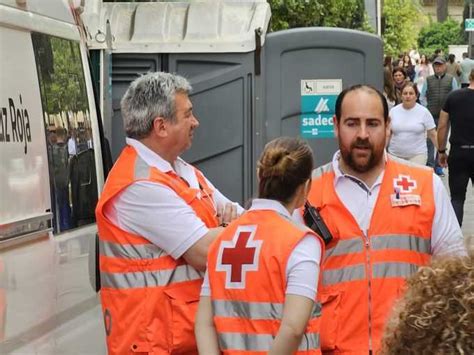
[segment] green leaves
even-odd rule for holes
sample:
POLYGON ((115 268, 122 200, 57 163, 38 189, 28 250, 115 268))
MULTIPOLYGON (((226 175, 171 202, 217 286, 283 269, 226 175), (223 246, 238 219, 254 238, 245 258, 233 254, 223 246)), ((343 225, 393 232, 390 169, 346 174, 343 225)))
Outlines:
POLYGON ((436 49, 441 48, 446 54, 448 51, 448 45, 453 44, 464 44, 465 40, 461 34, 459 24, 455 21, 449 18, 447 21, 440 23, 433 23, 421 29, 418 39, 418 44, 420 49, 420 53, 429 54, 433 53, 436 49))
POLYGON ((329 27, 340 27, 370 31, 371 29, 366 19, 364 12, 364 0, 268 0, 272 10, 272 18, 270 26, 270 31, 275 31, 298 27, 324 26, 329 27))
POLYGON ((419 2, 412 0, 384 0, 383 15, 385 22, 385 28, 382 35, 384 42, 384 53, 394 56, 400 53, 407 52, 415 46, 417 37, 416 25, 422 15, 418 5, 416 4, 419 2))

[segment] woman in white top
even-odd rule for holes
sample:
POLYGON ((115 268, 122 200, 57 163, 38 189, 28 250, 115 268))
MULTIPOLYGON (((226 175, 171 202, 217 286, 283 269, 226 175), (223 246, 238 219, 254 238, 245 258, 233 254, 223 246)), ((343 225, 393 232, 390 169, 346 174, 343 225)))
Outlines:
POLYGON ((391 123, 391 138, 389 143, 388 150, 391 154, 404 159, 424 165, 427 163, 427 150, 426 137, 427 135, 437 149, 436 127, 431 113, 423 106, 416 102, 419 94, 416 84, 407 81, 401 92, 402 103, 396 106, 390 111, 391 123))
POLYGON ((420 59, 420 63, 416 65, 415 70, 416 74, 414 82, 417 84, 418 91, 420 91, 423 86, 425 82, 427 77, 434 74, 433 68, 432 67, 426 55, 422 55, 420 59))

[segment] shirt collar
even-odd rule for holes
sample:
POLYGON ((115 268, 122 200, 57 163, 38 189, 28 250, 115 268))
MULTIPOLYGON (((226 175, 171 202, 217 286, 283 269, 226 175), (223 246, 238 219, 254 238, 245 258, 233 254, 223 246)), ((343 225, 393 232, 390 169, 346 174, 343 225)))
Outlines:
POLYGON ((252 202, 251 209, 250 207, 249 211, 256 210, 270 210, 274 211, 278 213, 284 217, 290 219, 291 221, 291 216, 288 211, 279 201, 267 199, 254 199, 252 202))
MULTIPOLYGON (((170 171, 177 172, 173 168, 171 164, 138 140, 126 137, 126 143, 134 148, 139 156, 150 166, 154 167, 161 171, 165 173, 170 171)), ((176 168, 176 170, 180 170, 179 167, 188 165, 185 161, 178 157, 174 163, 176 168)))

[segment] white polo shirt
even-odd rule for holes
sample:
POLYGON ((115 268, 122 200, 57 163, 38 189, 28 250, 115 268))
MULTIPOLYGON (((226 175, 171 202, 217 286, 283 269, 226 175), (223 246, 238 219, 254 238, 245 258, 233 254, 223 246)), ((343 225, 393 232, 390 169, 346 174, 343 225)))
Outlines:
MULTIPOLYGON (((333 157, 332 164, 335 174, 334 185, 337 195, 345 206, 353 216, 364 234, 367 234, 375 204, 377 200, 383 178, 384 170, 380 175, 372 187, 368 187, 364 182, 353 176, 342 172, 339 165, 340 151, 337 151, 333 157)), ((449 254, 454 255, 468 255, 463 240, 462 232, 458 223, 446 190, 441 180, 437 175, 433 174, 433 185, 435 209, 435 214, 433 219, 431 239, 431 255, 438 255, 449 254)), ((297 214, 294 214, 294 218, 298 218, 297 214)))
MULTIPOLYGON (((319 277, 321 254, 321 246, 320 241, 313 236, 308 234, 298 243, 290 255, 286 267, 287 287, 285 293, 303 296, 312 300, 316 299, 317 288, 319 277)), ((271 210, 290 220, 292 219, 287 209, 278 201, 266 199, 253 199, 250 210, 271 210)), ((209 282, 208 273, 206 269, 204 280, 201 291, 201 296, 210 296, 211 292, 209 282)))
MULTIPOLYGON (((192 208, 170 188, 159 183, 144 181, 139 181, 130 185, 105 205, 104 212, 107 218, 115 225, 128 232, 140 235, 159 247, 176 259, 180 257, 193 245, 209 231, 203 221, 197 216, 192 208)), ((137 140, 127 138, 126 143, 134 148, 139 156, 149 165, 165 173, 172 171, 187 181, 190 187, 199 189, 199 184, 193 167, 179 157, 174 164, 175 169, 165 160, 137 140)), ((215 206, 223 206, 231 201, 224 196, 206 179, 207 184, 214 190, 213 198, 215 206)), ((238 205, 238 214, 242 213, 244 209, 238 205)))

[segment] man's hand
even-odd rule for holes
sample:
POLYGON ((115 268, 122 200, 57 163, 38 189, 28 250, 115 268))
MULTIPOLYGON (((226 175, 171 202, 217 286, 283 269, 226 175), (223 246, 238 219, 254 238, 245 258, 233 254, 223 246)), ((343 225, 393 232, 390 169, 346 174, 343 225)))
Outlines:
POLYGON ((217 215, 219 223, 219 225, 224 227, 226 226, 238 217, 237 210, 237 205, 233 203, 227 203, 223 206, 217 206, 217 215))
POLYGON ((438 157, 439 163, 441 167, 446 168, 448 166, 447 161, 448 156, 447 153, 438 153, 438 157))

